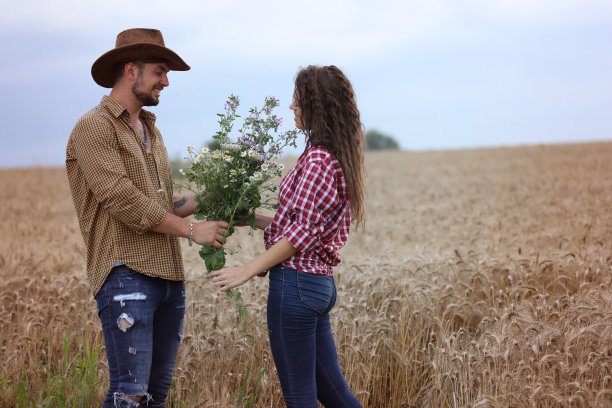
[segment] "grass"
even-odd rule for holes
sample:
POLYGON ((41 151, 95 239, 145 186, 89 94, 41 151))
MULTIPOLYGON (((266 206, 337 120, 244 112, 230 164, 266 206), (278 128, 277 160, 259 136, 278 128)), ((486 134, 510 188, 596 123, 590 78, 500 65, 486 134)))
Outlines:
POLYGON ((98 389, 102 382, 96 373, 96 365, 101 346, 91 347, 85 335, 83 340, 78 341, 78 351, 74 353, 69 352, 75 340, 71 337, 65 337, 61 361, 43 360, 29 367, 23 367, 19 378, 16 382, 10 378, 0 378, 0 382, 5 393, 3 397, 2 406, 12 406, 15 401, 17 407, 89 407, 97 405, 99 400, 98 389))

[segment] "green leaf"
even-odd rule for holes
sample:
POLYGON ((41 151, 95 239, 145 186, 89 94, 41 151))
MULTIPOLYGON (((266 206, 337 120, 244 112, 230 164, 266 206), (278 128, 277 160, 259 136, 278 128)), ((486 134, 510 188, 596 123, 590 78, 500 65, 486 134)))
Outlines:
POLYGON ((225 264, 225 253, 223 249, 218 249, 213 247, 209 245, 203 245, 199 252, 200 256, 204 261, 206 268, 209 273, 213 271, 221 269, 225 264))
POLYGON ((211 255, 215 252, 216 248, 211 245, 209 245, 205 244, 204 246, 203 244, 199 252, 199 253, 202 258, 204 258, 211 255))

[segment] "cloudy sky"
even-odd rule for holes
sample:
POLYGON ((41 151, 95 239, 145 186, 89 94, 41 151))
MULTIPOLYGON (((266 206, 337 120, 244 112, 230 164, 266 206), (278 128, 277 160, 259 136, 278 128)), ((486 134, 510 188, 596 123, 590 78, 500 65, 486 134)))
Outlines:
POLYGON ((153 109, 171 156, 182 157, 187 145, 202 146, 217 129, 216 117, 229 93, 240 95, 243 109, 261 104, 265 96, 273 95, 281 100, 286 127, 294 123, 289 108, 296 70, 309 64, 338 65, 354 84, 364 126, 393 136, 404 150, 423 150, 572 142, 612 139, 612 0, 382 0, 246 1, 175 0, 171 1, 0 0, 0 55, 1 129, 0 166, 63 165, 66 141, 77 119, 109 91, 96 85, 90 77, 91 64, 99 55, 113 48, 117 33, 128 27, 152 27, 161 29, 168 47, 177 52, 192 68, 189 72, 171 72, 170 86, 162 92, 161 103, 153 109))

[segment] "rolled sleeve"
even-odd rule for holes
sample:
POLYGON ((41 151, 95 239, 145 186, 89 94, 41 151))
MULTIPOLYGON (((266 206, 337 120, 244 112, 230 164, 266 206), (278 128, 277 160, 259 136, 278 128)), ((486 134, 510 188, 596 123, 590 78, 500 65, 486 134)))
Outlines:
POLYGON ((96 200, 108 213, 131 229, 141 234, 154 228, 162 222, 167 212, 161 204, 150 198, 134 184, 128 175, 120 154, 115 131, 113 124, 99 117, 91 117, 80 120, 75 127, 73 141, 74 154, 88 186, 96 200))
POLYGON ((305 252, 315 250, 322 245, 321 240, 321 235, 324 231, 325 225, 326 213, 336 205, 339 199, 335 183, 335 179, 331 167, 322 160, 317 160, 307 164, 297 180, 291 207, 289 211, 290 223, 284 228, 283 233, 292 245, 301 252, 305 252))
POLYGON ((160 225, 164 219, 168 212, 159 204, 153 201, 149 200, 148 208, 147 208, 142 212, 142 216, 139 224, 141 228, 132 228, 141 233, 151 230, 160 225))

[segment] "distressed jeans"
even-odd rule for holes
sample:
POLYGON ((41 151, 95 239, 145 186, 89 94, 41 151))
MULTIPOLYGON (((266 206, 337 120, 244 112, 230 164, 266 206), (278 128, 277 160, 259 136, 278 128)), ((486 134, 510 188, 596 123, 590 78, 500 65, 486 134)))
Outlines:
POLYGON ((270 345, 287 407, 300 408, 318 408, 317 399, 327 408, 346 407, 363 407, 348 386, 341 370, 331 329, 329 313, 336 301, 336 287, 332 276, 310 274, 283 266, 276 266, 270 270, 269 277, 270 281, 267 314, 270 345))
POLYGON ((110 385, 103 407, 163 407, 171 384, 182 333, 182 329, 185 310, 185 285, 183 281, 173 281, 145 276, 123 265, 114 267, 96 297, 97 304, 105 341, 110 377, 110 385), (141 404, 128 399, 120 398, 121 394, 128 396, 143 396, 141 404))

